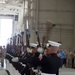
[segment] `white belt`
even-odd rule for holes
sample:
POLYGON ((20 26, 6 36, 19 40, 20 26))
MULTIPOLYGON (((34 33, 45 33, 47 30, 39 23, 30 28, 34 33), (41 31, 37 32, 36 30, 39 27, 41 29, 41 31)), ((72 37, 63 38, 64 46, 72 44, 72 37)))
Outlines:
POLYGON ((57 74, 53 74, 41 73, 41 75, 55 75, 57 74))

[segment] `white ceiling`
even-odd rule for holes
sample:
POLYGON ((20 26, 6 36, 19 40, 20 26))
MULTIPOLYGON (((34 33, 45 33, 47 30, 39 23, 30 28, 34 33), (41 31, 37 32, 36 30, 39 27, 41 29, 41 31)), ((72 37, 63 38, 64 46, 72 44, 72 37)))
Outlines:
POLYGON ((24 0, 0 0, 0 3, 12 4, 19 4, 23 3, 24 0))
POLYGON ((23 5, 23 1, 25 0, 0 0, 0 13, 3 14, 1 13, 10 14, 18 14, 21 10, 23 5))

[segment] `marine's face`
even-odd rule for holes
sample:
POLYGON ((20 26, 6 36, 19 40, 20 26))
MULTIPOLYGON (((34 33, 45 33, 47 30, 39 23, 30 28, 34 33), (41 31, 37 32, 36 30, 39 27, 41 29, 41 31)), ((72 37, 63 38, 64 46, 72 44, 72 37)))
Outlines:
POLYGON ((26 48, 24 48, 24 52, 26 52, 26 48))
POLYGON ((47 54, 51 54, 51 49, 52 48, 48 47, 47 52, 47 54))
POLYGON ((33 48, 32 53, 36 53, 37 52, 37 48, 33 48))
POLYGON ((46 55, 50 54, 50 50, 48 48, 46 51, 46 55))
POLYGON ((52 53, 57 53, 57 52, 59 49, 59 47, 51 46, 52 47, 48 47, 48 48, 49 51, 47 52, 52 53))

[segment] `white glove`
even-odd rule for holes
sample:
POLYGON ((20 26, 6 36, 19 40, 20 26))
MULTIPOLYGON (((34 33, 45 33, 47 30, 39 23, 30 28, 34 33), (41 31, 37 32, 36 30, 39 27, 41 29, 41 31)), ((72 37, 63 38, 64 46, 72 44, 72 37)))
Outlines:
POLYGON ((37 49, 37 53, 38 52, 42 54, 43 53, 43 49, 44 48, 40 47, 37 49))
POLYGON ((32 50, 29 48, 27 48, 27 51, 28 53, 32 53, 32 50))
POLYGON ((33 68, 32 66, 32 71, 36 73, 38 73, 38 70, 33 68))
POLYGON ((43 55, 41 54, 40 53, 39 58, 42 58, 43 55))
POLYGON ((26 67, 26 64, 20 63, 22 66, 26 67))
POLYGON ((18 57, 16 57, 12 59, 12 62, 18 62, 19 61, 18 57))

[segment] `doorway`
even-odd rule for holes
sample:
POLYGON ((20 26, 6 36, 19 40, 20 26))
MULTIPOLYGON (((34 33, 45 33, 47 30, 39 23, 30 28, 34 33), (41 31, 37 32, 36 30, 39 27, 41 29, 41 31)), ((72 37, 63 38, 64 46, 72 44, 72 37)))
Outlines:
POLYGON ((13 20, 14 19, 0 19, 0 46, 6 45, 7 43, 7 39, 11 37, 12 33, 13 20))

